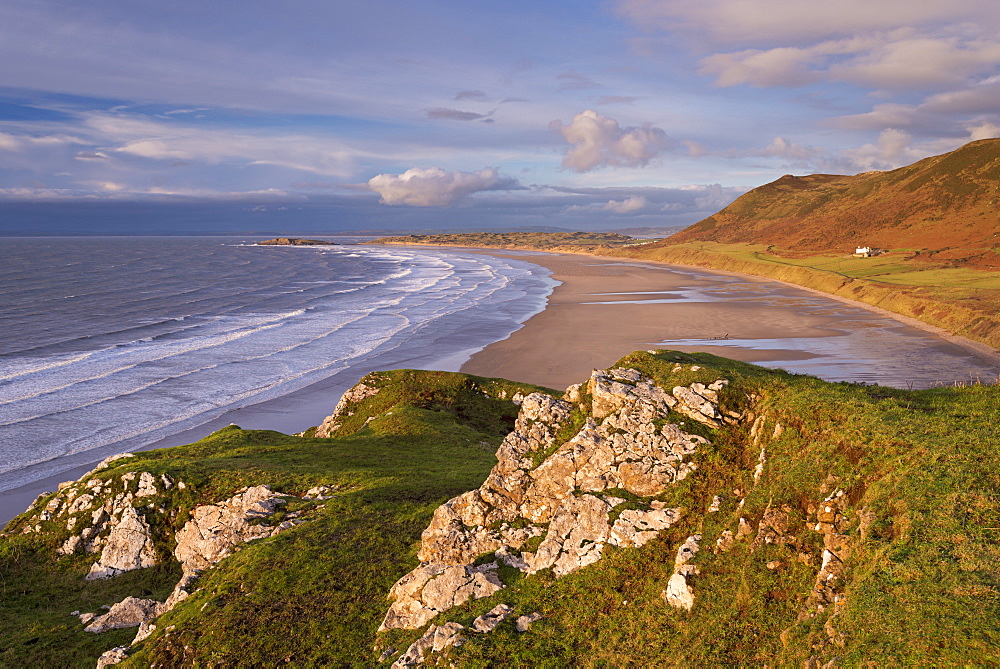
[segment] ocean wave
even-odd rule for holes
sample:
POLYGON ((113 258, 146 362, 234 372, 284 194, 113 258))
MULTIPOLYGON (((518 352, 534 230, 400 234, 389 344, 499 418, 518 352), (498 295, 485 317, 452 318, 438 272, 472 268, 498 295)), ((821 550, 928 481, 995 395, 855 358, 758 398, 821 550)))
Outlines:
MULTIPOLYGON (((71 335, 33 348, 42 355, 24 355, 27 345, 16 355, 0 356, 0 403, 3 407, 3 441, 25 444, 24 453, 10 455, 10 469, 58 459, 59 455, 126 444, 131 448, 210 419, 230 408, 269 399, 377 360, 405 362, 437 352, 451 363, 491 342, 506 337, 545 302, 546 284, 526 263, 457 252, 326 248, 327 253, 296 254, 293 262, 287 254, 257 253, 261 247, 216 244, 209 253, 195 241, 184 247, 186 256, 176 257, 176 248, 165 250, 160 264, 170 276, 155 276, 141 262, 117 271, 132 272, 130 282, 109 274, 120 297, 110 298, 88 285, 74 293, 98 296, 85 302, 109 313, 108 327, 101 321, 47 320, 51 339, 62 329, 71 335), (119 299, 124 322, 106 304, 119 299), (128 290, 128 283, 142 286, 143 294, 128 290), (515 302, 530 294, 529 305, 515 302), (173 310, 161 317, 156 310, 173 310), (212 273, 197 270, 210 265, 212 273)), ((30 323, 22 328, 25 345, 29 339, 30 323)), ((107 270, 101 265, 90 279, 107 270)), ((155 257, 157 248, 143 248, 155 257)))

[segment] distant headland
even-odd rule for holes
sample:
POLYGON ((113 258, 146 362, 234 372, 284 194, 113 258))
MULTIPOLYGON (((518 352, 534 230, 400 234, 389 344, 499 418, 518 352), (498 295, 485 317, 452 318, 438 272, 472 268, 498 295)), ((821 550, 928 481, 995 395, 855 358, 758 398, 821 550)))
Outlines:
POLYGON ((258 242, 254 245, 278 245, 301 246, 338 245, 340 245, 335 242, 319 240, 285 237, 281 237, 258 242))

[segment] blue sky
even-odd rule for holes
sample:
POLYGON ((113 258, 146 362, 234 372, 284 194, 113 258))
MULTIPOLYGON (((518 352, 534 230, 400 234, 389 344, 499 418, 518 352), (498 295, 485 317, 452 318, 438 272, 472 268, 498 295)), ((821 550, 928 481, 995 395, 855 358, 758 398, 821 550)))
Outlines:
MULTIPOLYGON (((197 2, 4 0, 0 7, 0 217, 0 228, 31 231, 31 211, 88 210, 190 208, 231 212, 287 212, 309 212, 310 229, 543 225, 590 229, 689 224, 711 214, 744 191, 788 173, 853 173, 897 167, 1000 132, 1000 4, 993 0, 608 0, 604 2, 357 1, 259 0, 197 2)), ((80 232, 98 223, 80 216, 80 232)))

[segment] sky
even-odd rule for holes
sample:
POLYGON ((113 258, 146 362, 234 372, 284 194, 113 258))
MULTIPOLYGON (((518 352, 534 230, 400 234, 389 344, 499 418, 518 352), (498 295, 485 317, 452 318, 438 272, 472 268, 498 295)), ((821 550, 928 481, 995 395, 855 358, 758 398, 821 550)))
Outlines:
POLYGON ((548 226, 587 230, 688 225, 710 215, 746 191, 787 174, 863 172, 896 168, 978 139, 1000 136, 1000 2, 993 0, 509 0, 344 1, 340 0, 99 0, 77 1, 5 0, 0 1, 0 233, 175 232, 241 230, 473 229, 548 226))

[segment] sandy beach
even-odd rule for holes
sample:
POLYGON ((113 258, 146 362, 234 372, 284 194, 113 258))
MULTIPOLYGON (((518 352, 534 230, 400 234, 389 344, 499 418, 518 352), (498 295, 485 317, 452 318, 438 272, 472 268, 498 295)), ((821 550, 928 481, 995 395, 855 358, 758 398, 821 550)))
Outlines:
MULTIPOLYGON (((485 376, 498 376, 559 389, 586 379, 592 369, 605 367, 634 350, 655 348, 701 351, 754 363, 807 361, 824 357, 819 353, 780 346, 780 341, 843 336, 843 314, 836 311, 837 302, 873 319, 891 318, 903 329, 919 330, 925 334, 924 345, 946 355, 973 360, 986 369, 1000 368, 1000 357, 987 347, 887 311, 791 285, 744 275, 648 262, 632 262, 591 255, 516 252, 510 256, 548 267, 561 285, 555 289, 545 310, 527 321, 523 328, 474 355, 460 371, 485 376), (768 287, 768 299, 757 301, 677 301, 679 288, 713 284, 713 276, 735 277, 740 283, 768 287), (713 338, 726 337, 741 340, 779 340, 776 347, 739 346, 713 338), (802 298, 813 294, 821 303, 830 300, 831 309, 802 309, 802 298), (660 345, 666 340, 688 340, 685 344, 660 345)), ((851 327, 864 327, 853 314, 851 327)), ((481 249, 484 253, 505 255, 502 251, 481 249)), ((994 371, 983 380, 996 381, 994 371)), ((799 366, 811 373, 808 364, 799 366)))
MULTIPOLYGON (((467 358, 444 360, 432 350, 402 352, 384 368, 451 368, 478 375, 502 377, 559 389, 586 379, 592 369, 607 367, 631 351, 659 348, 707 352, 748 362, 769 363, 821 376, 829 357, 822 351, 845 341, 846 327, 856 332, 885 323, 884 315, 862 305, 851 305, 847 313, 830 296, 813 296, 804 289, 752 277, 654 263, 625 261, 586 255, 519 252, 462 248, 464 252, 472 251, 514 258, 546 267, 560 283, 553 291, 544 310, 529 319, 521 329, 467 358), (720 282, 719 276, 731 277, 729 283, 720 282)), ((354 368, 350 374, 331 378, 278 398, 232 410, 207 423, 159 441, 141 450, 189 444, 233 422, 247 429, 272 429, 292 434, 318 424, 333 410, 342 393, 372 368, 354 368)), ((84 458, 73 470, 0 493, 0 524, 22 512, 39 493, 55 489, 59 482, 79 477, 97 463, 84 458)), ((957 359, 972 359, 977 345, 929 333, 920 333, 922 350, 934 350, 957 359)), ((1000 369, 1000 360, 979 349, 979 363, 1000 369)))

